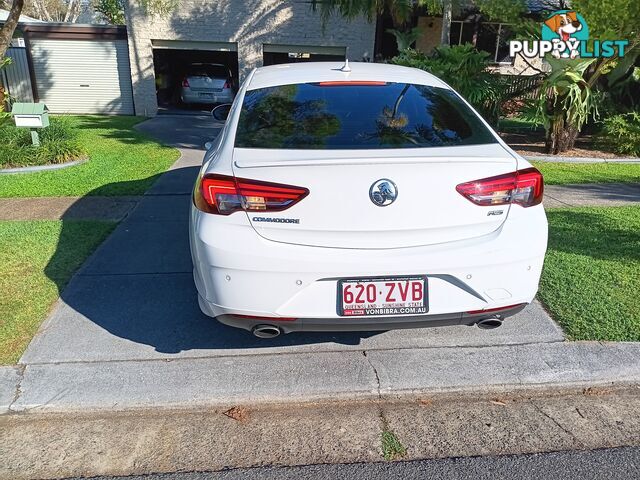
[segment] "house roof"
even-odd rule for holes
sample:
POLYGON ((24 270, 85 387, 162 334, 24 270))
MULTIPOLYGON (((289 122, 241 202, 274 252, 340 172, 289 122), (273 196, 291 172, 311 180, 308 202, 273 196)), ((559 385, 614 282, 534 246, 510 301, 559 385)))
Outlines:
POLYGON ((559 9, 558 1, 550 0, 528 0, 526 2, 529 12, 534 13, 541 13, 545 11, 554 11, 559 9))

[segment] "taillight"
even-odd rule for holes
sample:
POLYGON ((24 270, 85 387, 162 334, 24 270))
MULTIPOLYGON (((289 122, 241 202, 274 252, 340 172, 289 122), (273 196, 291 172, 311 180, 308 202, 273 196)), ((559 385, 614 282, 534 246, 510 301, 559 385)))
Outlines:
POLYGON ((187 78, 184 78, 182 82, 182 86, 185 87, 189 87, 189 83, 187 78))
POLYGON ((285 210, 304 198, 310 192, 306 188, 260 181, 239 178, 215 174, 206 174, 198 179, 194 193, 194 203, 197 208, 208 213, 227 215, 237 211, 271 212, 285 210))
POLYGON ((527 207, 537 205, 542 202, 544 186, 542 174, 535 168, 529 168, 510 173, 482 179, 457 185, 456 190, 470 201, 481 206, 503 205, 512 203, 527 207))
POLYGON ((228 79, 223 86, 224 89, 227 89, 231 88, 231 83, 228 79))

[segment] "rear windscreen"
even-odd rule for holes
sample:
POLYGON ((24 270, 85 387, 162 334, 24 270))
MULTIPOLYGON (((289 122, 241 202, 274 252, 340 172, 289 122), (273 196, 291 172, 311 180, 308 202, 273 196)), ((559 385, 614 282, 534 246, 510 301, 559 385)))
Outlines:
POLYGON ((449 90, 435 87, 402 83, 384 83, 372 85, 347 85, 328 82, 277 86, 246 91, 236 135, 235 146, 241 148, 302 149, 347 149, 414 148, 472 145, 496 143, 494 136, 456 94, 449 90))
POLYGON ((216 65, 201 65, 199 66, 191 66, 188 72, 188 75, 193 76, 202 76, 214 78, 218 78, 225 79, 229 76, 229 72, 225 67, 216 65))

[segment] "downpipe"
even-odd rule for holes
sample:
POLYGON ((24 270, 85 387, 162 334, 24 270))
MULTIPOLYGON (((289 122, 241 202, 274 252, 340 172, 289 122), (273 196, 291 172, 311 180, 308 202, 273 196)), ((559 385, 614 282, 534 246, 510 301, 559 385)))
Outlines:
POLYGON ((264 339, 269 339, 274 338, 279 336, 282 332, 280 328, 276 326, 264 324, 262 324, 254 327, 252 330, 253 335, 259 338, 264 339))

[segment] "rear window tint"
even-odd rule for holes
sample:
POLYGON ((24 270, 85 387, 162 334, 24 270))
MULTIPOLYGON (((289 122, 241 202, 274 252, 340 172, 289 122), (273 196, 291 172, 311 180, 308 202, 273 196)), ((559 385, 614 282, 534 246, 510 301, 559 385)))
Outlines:
POLYGON ((195 76, 202 76, 214 78, 226 78, 230 75, 228 71, 224 66, 206 65, 201 65, 197 66, 191 66, 188 72, 188 75, 195 76))
POLYGON ((269 87, 246 92, 236 133, 235 146, 241 148, 292 149, 360 149, 437 147, 496 143, 495 137, 457 95, 448 89, 403 83, 389 83, 378 85, 324 85, 316 83, 269 87))

